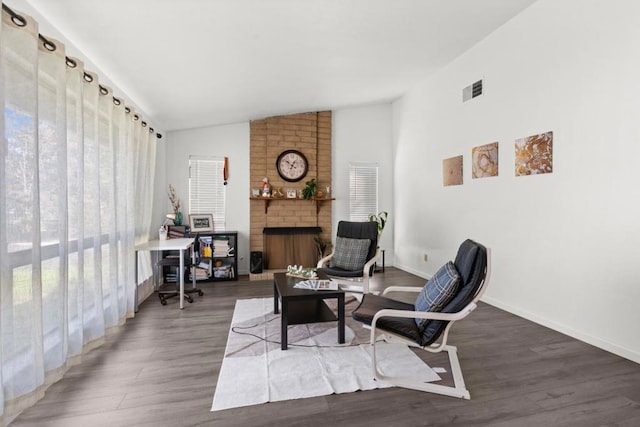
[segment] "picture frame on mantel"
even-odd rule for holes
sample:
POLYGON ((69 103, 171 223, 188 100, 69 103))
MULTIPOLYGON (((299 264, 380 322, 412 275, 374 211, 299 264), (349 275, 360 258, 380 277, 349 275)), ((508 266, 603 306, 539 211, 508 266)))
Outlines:
POLYGON ((191 233, 206 232, 213 232, 213 214, 189 214, 189 222, 191 233))

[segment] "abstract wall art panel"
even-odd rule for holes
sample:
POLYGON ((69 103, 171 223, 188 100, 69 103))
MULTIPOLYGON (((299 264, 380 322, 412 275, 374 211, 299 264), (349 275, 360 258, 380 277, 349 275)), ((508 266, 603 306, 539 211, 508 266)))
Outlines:
POLYGON ((443 160, 443 186, 462 185, 463 183, 463 172, 462 168, 463 160, 463 155, 458 156, 446 159, 443 160))
POLYGON ((515 175, 519 176, 552 173, 553 169, 553 131, 515 140, 515 175))
POLYGON ((498 176, 498 142, 492 143, 472 148, 472 178, 478 178, 498 176))

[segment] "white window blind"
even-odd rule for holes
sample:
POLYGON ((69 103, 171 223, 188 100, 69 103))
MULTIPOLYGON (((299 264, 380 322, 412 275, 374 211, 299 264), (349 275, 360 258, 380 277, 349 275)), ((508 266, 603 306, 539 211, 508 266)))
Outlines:
POLYGON ((368 221, 369 214, 374 214, 378 212, 378 164, 373 164, 351 163, 349 166, 349 185, 350 221, 368 221))
POLYGON ((213 223, 215 231, 222 231, 226 229, 225 206, 225 190, 223 173, 224 165, 224 157, 213 157, 189 156, 189 214, 213 214, 213 223))

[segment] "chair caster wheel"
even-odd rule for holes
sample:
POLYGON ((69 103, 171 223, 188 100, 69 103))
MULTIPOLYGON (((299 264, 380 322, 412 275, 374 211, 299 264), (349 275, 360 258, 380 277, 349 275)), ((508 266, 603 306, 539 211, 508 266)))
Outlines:
POLYGON ((198 294, 199 296, 203 296, 205 294, 201 291, 199 291, 198 294))
POLYGON ((189 297, 186 298, 189 303, 193 303, 194 302, 193 298, 189 297))
POLYGON ((167 301, 163 298, 160 299, 161 304, 166 306, 167 305, 167 301))

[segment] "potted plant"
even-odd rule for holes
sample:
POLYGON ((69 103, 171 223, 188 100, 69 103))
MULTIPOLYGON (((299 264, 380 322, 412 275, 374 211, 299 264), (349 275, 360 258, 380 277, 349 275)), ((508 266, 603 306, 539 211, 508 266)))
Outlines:
POLYGON ((314 197, 316 195, 317 191, 317 184, 314 177, 312 179, 306 182, 305 184, 305 188, 303 188, 302 193, 304 199, 310 199, 314 197))
POLYGON ((318 252, 319 258, 317 259, 321 259, 331 251, 332 247, 332 241, 329 239, 326 240, 319 236, 315 236, 314 239, 318 252))
POLYGON ((372 214, 368 215, 369 221, 375 222, 377 223, 378 233, 378 241, 380 238, 383 230, 386 224, 388 216, 388 212, 384 211, 382 211, 377 214, 372 214))
POLYGON ((180 204, 180 200, 177 196, 174 187, 169 183, 168 192, 168 196, 173 208, 174 218, 173 216, 174 225, 182 225, 183 216, 180 210, 181 205, 180 204))
MULTIPOLYGON (((384 228, 387 222, 388 212, 382 211, 377 214, 369 214, 369 220, 377 223, 378 235, 378 244, 380 244, 381 235, 384 228)), ((382 250, 382 269, 378 268, 377 263, 374 271, 377 272, 384 271, 384 250, 382 250)))

